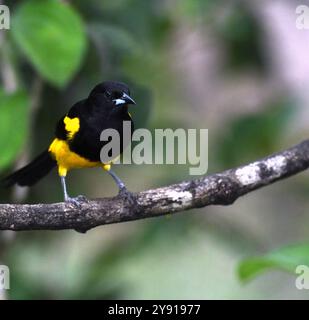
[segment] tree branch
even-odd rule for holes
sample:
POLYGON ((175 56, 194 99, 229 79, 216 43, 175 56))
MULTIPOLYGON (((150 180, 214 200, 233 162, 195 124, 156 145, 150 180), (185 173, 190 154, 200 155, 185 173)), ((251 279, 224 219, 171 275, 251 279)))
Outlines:
POLYGON ((156 189, 141 192, 134 194, 135 198, 133 202, 119 197, 98 199, 83 203, 79 207, 65 203, 25 205, 15 204, 0 204, 0 230, 51 230, 74 229, 81 232, 85 232, 94 227, 102 225, 159 216, 195 208, 199 208, 211 205, 230 205, 239 197, 257 189, 293 175, 305 170, 309 167, 309 139, 291 148, 247 165, 190 181, 186 181, 176 184, 156 189))

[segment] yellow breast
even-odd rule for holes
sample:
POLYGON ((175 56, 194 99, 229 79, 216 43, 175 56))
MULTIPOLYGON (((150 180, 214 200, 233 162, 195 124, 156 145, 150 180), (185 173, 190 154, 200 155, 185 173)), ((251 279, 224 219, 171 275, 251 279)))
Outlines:
POLYGON ((68 170, 78 168, 84 168, 97 167, 102 166, 102 162, 96 162, 90 161, 82 157, 75 153, 70 150, 67 142, 56 138, 54 139, 49 148, 49 151, 53 156, 57 162, 58 166, 59 176, 65 176, 68 170))

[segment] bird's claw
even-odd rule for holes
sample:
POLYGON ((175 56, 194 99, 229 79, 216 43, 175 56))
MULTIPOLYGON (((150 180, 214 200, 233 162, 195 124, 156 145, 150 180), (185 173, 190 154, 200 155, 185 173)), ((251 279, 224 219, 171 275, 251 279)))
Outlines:
POLYGON ((79 195, 74 199, 77 199, 77 201, 82 202, 89 202, 88 198, 83 195, 79 195))
POLYGON ((76 197, 70 197, 66 198, 65 202, 72 204, 77 207, 79 208, 81 207, 83 203, 87 203, 89 201, 85 196, 81 195, 80 195, 76 197))
POLYGON ((135 195, 129 191, 128 191, 126 187, 123 187, 119 189, 119 192, 117 196, 118 197, 131 204, 134 204, 136 201, 135 195))

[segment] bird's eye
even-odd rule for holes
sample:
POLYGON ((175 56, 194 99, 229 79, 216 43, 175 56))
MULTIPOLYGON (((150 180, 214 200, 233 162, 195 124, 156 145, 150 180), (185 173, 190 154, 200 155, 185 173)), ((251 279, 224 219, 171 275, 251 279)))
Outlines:
POLYGON ((111 98, 112 94, 108 91, 105 91, 105 95, 107 98, 111 98))

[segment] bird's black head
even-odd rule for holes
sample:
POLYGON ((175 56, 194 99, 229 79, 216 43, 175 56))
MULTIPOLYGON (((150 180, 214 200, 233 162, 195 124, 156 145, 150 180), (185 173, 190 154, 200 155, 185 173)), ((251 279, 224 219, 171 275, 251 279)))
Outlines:
POLYGON ((111 81, 107 81, 99 84, 92 90, 89 96, 90 97, 94 97, 102 99, 108 103, 113 105, 116 106, 126 105, 131 104, 135 104, 135 102, 130 96, 130 92, 128 87, 126 84, 119 82, 111 81))

